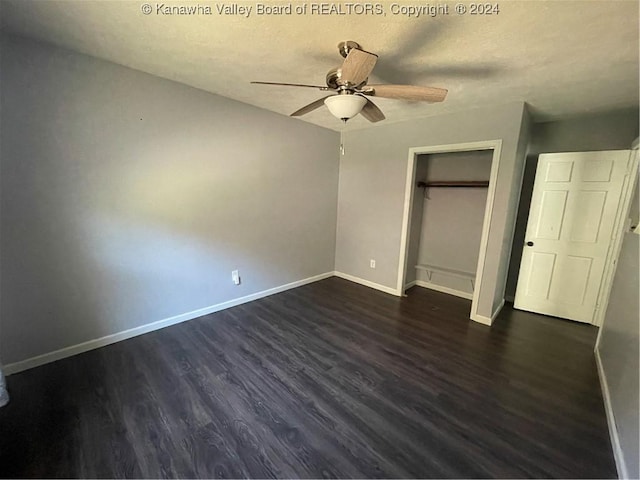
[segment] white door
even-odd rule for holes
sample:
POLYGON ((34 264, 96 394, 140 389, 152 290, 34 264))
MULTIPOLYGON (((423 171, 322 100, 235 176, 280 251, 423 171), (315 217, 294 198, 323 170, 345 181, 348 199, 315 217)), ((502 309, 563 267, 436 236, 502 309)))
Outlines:
POLYGON ((608 253, 629 159, 629 150, 615 151, 544 154, 539 157, 519 275, 514 306, 519 309, 590 323, 593 319, 608 253))

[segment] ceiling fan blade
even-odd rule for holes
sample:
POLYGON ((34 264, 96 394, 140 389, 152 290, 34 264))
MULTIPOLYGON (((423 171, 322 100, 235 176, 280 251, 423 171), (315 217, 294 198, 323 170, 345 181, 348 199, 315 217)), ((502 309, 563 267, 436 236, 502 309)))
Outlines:
POLYGON ((360 113, 368 120, 373 123, 386 119, 383 113, 372 101, 365 97, 367 101, 360 113))
POLYGON ((333 95, 329 95, 321 98, 301 108, 290 115, 291 117, 301 116, 306 114, 324 105, 324 100, 333 95))
POLYGON ((283 83, 273 82, 252 81, 249 83, 254 84, 268 85, 283 86, 304 87, 309 88, 316 88, 322 90, 329 90, 329 88, 325 86, 310 85, 306 84, 283 83))
POLYGON ((433 87, 426 87, 406 85, 390 85, 385 84, 381 85, 368 85, 362 93, 378 97, 415 101, 442 102, 446 96, 449 90, 433 87))
POLYGON ((353 85, 360 85, 366 80, 372 71, 377 61, 377 55, 356 48, 352 48, 342 64, 340 81, 344 83, 349 83, 353 85))

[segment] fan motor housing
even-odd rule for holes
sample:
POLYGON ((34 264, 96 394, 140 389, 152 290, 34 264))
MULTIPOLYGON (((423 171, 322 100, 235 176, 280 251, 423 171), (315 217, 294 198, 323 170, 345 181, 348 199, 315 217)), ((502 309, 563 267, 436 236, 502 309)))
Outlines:
POLYGON ((330 70, 329 71, 326 76, 326 83, 329 88, 335 90, 342 89, 346 89, 351 90, 360 88, 367 84, 367 79, 359 85, 346 84, 341 81, 341 68, 337 67, 330 70))
POLYGON ((340 68, 334 68, 330 70, 329 71, 326 76, 326 83, 329 88, 334 89, 338 89, 340 85, 339 84, 339 80, 341 76, 341 72, 340 68))

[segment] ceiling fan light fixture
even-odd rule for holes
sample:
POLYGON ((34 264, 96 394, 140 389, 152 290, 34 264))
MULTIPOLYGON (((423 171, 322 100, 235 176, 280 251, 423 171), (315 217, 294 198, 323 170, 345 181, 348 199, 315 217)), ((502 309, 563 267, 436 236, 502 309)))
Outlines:
POLYGON ((316 88, 322 91, 331 91, 336 94, 323 97, 293 112, 290 116, 297 117, 304 115, 322 107, 323 103, 327 106, 332 115, 346 123, 351 118, 360 113, 368 121, 374 123, 384 120, 385 116, 369 97, 375 97, 410 101, 443 102, 447 94, 447 89, 441 88, 394 84, 368 85, 368 79, 374 68, 378 58, 376 54, 362 50, 358 44, 351 41, 339 43, 338 49, 344 60, 340 66, 329 71, 326 76, 326 87, 306 84, 266 82, 251 82, 260 84, 299 87, 316 88))
POLYGON ((367 101, 366 99, 359 95, 349 94, 343 94, 327 97, 324 101, 325 104, 333 116, 346 122, 346 121, 361 112, 367 101))

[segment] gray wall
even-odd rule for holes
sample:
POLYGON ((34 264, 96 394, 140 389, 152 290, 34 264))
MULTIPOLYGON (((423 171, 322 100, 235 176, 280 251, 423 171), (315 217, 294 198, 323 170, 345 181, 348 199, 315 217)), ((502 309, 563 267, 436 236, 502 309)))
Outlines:
POLYGON ((2 46, 1 177, 1 282, 2 360, 6 364, 334 270, 339 138, 337 133, 100 60, 16 38, 4 38, 2 46), (232 285, 231 270, 239 268, 243 285, 232 285))
POLYGON ((405 185, 407 172, 408 151, 410 147, 433 146, 499 139, 503 142, 486 263, 478 310, 481 315, 490 316, 503 295, 521 179, 521 174, 524 158, 519 140, 527 112, 522 102, 488 108, 380 126, 344 133, 345 154, 340 162, 339 199, 336 252, 336 270, 395 289, 397 281, 405 185), (377 269, 369 269, 369 258, 376 258, 377 269))
POLYGON ((579 151, 590 151, 628 149, 633 141, 638 136, 639 120, 639 110, 634 108, 588 115, 556 121, 533 124, 530 145, 530 154, 579 151))
POLYGON ((640 460, 639 429, 639 373, 640 339, 639 325, 640 311, 639 303, 640 283, 639 276, 640 260, 639 256, 640 242, 640 235, 626 232, 624 239, 599 344, 599 352, 610 394, 611 404, 628 473, 628 478, 640 478, 639 464, 640 460))
POLYGON ((507 296, 513 298, 515 294, 523 246, 525 241, 526 228, 538 157, 540 153, 583 151, 621 150, 629 149, 634 139, 638 137, 639 123, 639 109, 627 109, 559 121, 532 124, 531 137, 522 186, 522 193, 518 212, 507 285, 507 296))

